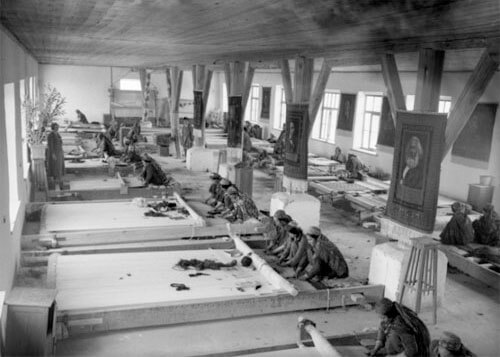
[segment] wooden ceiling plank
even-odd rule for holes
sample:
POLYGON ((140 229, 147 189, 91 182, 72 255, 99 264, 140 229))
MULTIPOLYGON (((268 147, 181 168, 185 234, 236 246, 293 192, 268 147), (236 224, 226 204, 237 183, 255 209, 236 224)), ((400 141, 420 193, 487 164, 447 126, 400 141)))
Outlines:
POLYGON ((487 49, 485 49, 473 72, 470 76, 464 88, 459 96, 450 112, 445 133, 445 147, 442 156, 443 160, 458 137, 470 118, 476 106, 498 68, 499 68, 500 56, 498 52, 491 52, 487 49))
POLYGON ((445 51, 437 50, 426 48, 424 48, 419 51, 419 62, 417 74, 417 82, 415 96, 415 103, 414 110, 426 112, 437 112, 439 103, 441 82, 442 76, 445 51))
POLYGON ((387 95, 391 111, 392 118, 395 126, 396 126, 397 110, 406 110, 406 106, 405 99, 402 88, 397 66, 394 54, 390 53, 387 53, 379 57, 380 58, 382 73, 385 85, 387 89, 387 95))

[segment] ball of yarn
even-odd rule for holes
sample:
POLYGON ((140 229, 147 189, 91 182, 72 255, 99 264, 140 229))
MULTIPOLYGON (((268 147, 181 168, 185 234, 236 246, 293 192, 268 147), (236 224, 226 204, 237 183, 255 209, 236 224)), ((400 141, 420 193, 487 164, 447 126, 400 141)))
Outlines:
POLYGON ((241 260, 241 265, 245 267, 247 267, 251 265, 252 263, 252 259, 250 257, 246 256, 244 256, 241 260))

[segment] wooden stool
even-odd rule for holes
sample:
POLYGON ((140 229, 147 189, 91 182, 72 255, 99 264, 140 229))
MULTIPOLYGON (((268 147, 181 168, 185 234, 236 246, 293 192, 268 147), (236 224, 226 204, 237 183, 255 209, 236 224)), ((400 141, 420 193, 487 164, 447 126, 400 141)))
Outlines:
POLYGON ((416 291, 416 303, 415 310, 417 314, 420 312, 422 295, 432 292, 433 296, 433 323, 436 324, 437 320, 437 272, 438 254, 437 249, 438 243, 431 238, 423 237, 411 239, 412 244, 408 261, 404 271, 404 279, 401 286, 401 292, 398 298, 399 303, 402 303, 406 287, 416 291))

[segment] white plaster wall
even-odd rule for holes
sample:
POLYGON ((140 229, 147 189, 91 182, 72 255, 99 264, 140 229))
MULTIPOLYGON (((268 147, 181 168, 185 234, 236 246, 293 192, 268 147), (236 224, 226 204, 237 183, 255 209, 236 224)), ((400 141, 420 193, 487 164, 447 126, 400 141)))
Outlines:
MULTIPOLYGON (((490 175, 495 177, 493 184, 495 188, 493 202, 496 208, 500 211, 500 108, 498 108, 496 117, 489 163, 482 168, 452 159, 449 153, 442 163, 441 173, 440 193, 450 197, 464 201, 467 199, 469 183, 479 183, 479 175, 490 175)), ((327 89, 339 90, 344 93, 373 92, 385 93, 386 91, 381 72, 338 72, 334 70, 327 83, 327 89)), ((279 135, 279 130, 275 130, 273 124, 275 113, 274 107, 275 103, 276 85, 282 84, 280 71, 273 70, 259 70, 255 72, 253 83, 272 87, 271 108, 271 118, 267 121, 260 120, 262 125, 267 125, 274 135, 279 135)), ((333 154, 335 146, 339 145, 346 151, 352 150, 353 144, 352 132, 337 130, 335 144, 328 143, 313 139, 309 140, 309 152, 327 157, 333 154)), ((452 105, 458 97, 470 75, 470 72, 445 72, 442 77, 441 96, 452 96, 452 105)), ((380 168, 387 172, 392 172, 393 148, 380 146, 376 155, 356 151, 357 156, 368 166, 380 168)), ((486 103, 500 103, 500 74, 498 70, 479 102, 486 103)), ((399 72, 404 95, 415 94, 416 82, 416 72, 399 72)), ((222 73, 219 77, 219 87, 224 79, 224 75, 222 73)), ((314 82, 317 76, 316 72, 314 82)))
POLYGON ((38 76, 38 63, 17 44, 1 26, 0 29, 0 146, 0 191, 0 290, 10 290, 19 261, 20 253, 20 240, 22 227, 24 219, 24 210, 28 197, 30 183, 23 178, 21 147, 21 137, 20 126, 21 116, 20 79, 28 80, 30 76, 38 76), (17 133, 17 156, 19 196, 21 203, 16 217, 9 217, 9 181, 8 170, 5 169, 8 165, 4 103, 4 85, 8 83, 14 83, 16 92, 15 109, 17 133))
POLYGON ((67 102, 65 106, 65 118, 73 121, 77 119, 75 110, 79 109, 86 115, 89 122, 94 121, 103 122, 103 114, 108 113, 110 105, 108 89, 111 81, 110 67, 106 67, 49 65, 40 65, 40 90, 47 84, 51 84, 65 97, 67 102))

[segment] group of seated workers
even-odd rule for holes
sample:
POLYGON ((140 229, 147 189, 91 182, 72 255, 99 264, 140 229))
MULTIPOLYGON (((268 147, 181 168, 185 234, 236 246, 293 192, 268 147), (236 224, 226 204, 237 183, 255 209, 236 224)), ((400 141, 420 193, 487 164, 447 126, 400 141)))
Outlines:
POLYGON ((278 264, 285 266, 292 267, 295 273, 295 277, 304 280, 308 280, 313 279, 317 280, 337 278, 344 278, 348 276, 349 272, 347 264, 342 254, 335 244, 328 239, 321 231, 318 227, 313 226, 309 228, 305 234, 295 221, 283 210, 278 210, 273 214, 273 219, 267 230, 266 235, 268 242, 265 252, 274 255, 278 256, 278 264))
POLYGON ((441 243, 449 245, 465 245, 472 242, 492 246, 496 246, 500 245, 500 219, 498 215, 495 211, 493 205, 489 204, 484 207, 482 216, 472 223, 468 216, 470 210, 468 206, 459 202, 454 202, 451 207, 454 214, 443 230, 440 235, 441 243))
POLYGON ((258 219, 259 215, 259 211, 252 199, 246 194, 238 190, 239 189, 228 180, 223 178, 216 173, 215 173, 210 176, 212 183, 209 188, 209 197, 205 202, 215 208, 213 212, 219 214, 224 218, 232 222, 244 222, 253 218, 258 219))

